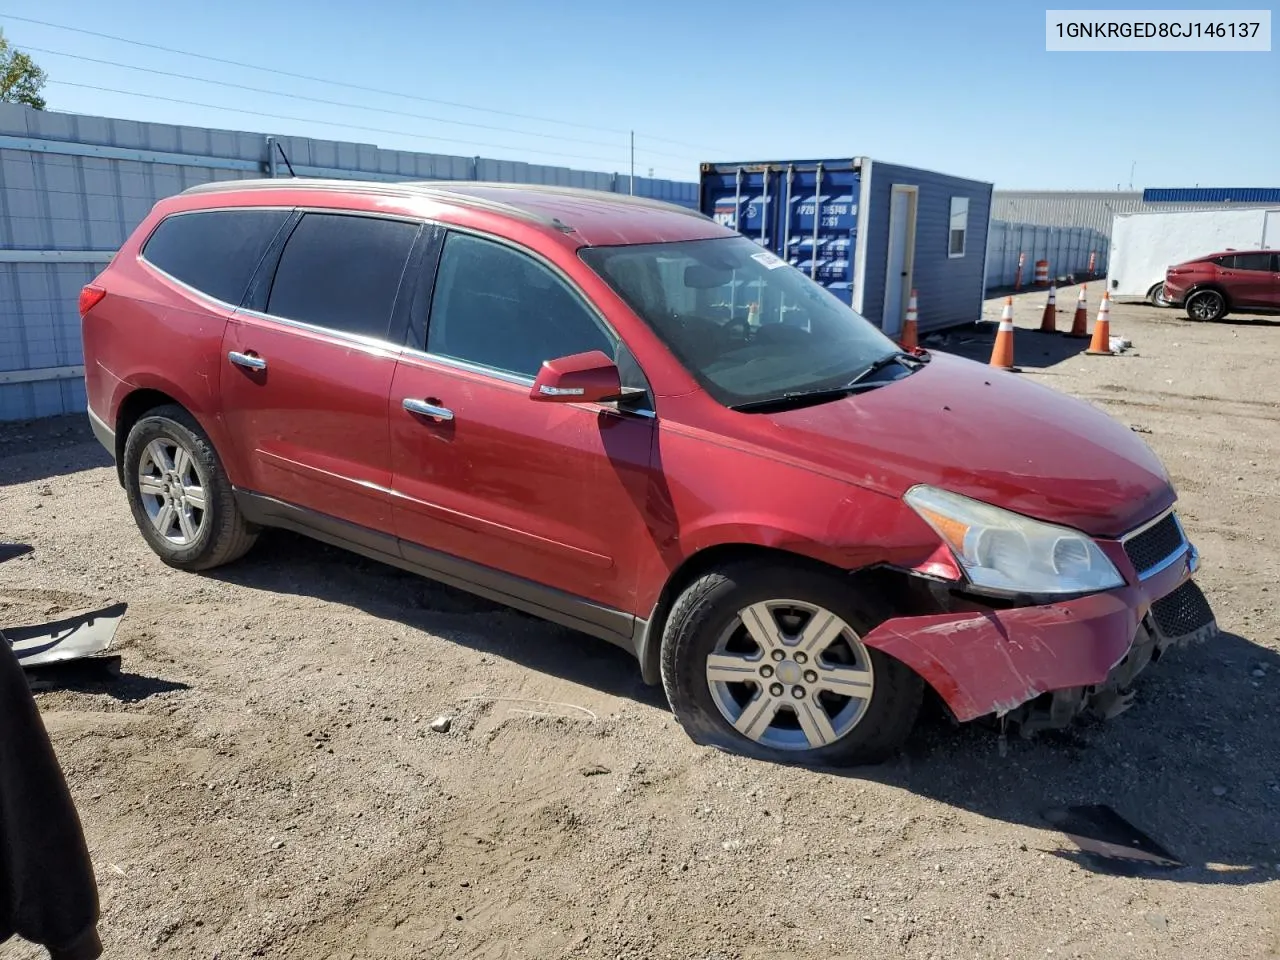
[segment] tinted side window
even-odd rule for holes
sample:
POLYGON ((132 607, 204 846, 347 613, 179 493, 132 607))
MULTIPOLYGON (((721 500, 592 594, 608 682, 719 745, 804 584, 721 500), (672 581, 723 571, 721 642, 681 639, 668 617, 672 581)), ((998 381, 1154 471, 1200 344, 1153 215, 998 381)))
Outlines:
POLYGON ((254 271, 270 243, 290 215, 286 210, 244 209, 174 214, 163 221, 147 240, 142 254, 145 259, 171 276, 208 295, 233 305, 239 305, 254 271))
POLYGON ((344 332, 375 337, 385 337, 410 250, 420 227, 415 223, 361 216, 306 213, 283 248, 265 311, 272 315, 344 332))
POLYGON ((1234 268, 1242 270, 1270 271, 1272 258, 1269 253, 1243 253, 1234 255, 1234 268))
POLYGON ((615 344, 577 294, 541 263, 504 245, 463 234, 451 233, 444 242, 428 325, 427 352, 533 378, 545 360, 597 349, 613 358, 615 344))

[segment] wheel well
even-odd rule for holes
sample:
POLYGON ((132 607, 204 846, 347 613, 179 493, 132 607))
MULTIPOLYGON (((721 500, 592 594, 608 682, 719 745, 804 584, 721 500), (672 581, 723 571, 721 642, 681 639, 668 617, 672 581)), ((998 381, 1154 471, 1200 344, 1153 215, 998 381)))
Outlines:
POLYGON ((1213 282, 1206 282, 1194 286, 1189 289, 1185 297, 1185 301, 1189 301, 1195 295, 1203 292, 1210 291, 1217 293, 1222 296, 1225 304, 1229 309, 1232 305, 1231 298, 1226 289, 1213 282))
POLYGON ((733 563, 746 561, 775 562, 794 567, 806 567, 814 572, 848 578, 851 588, 865 591, 864 596, 880 600, 882 620, 894 615, 933 612, 923 582, 901 570, 877 566, 851 571, 790 551, 750 544, 734 543, 709 547, 688 557, 668 577, 642 635, 637 638, 637 651, 644 680, 651 684, 661 683, 660 662, 662 637, 670 610, 676 599, 687 586, 711 570, 733 563))
POLYGON ((117 415, 115 427, 115 459, 118 477, 123 485, 123 455, 128 436, 133 427, 148 411, 164 405, 173 405, 182 406, 178 401, 161 391, 153 389, 140 389, 131 393, 122 401, 117 415))

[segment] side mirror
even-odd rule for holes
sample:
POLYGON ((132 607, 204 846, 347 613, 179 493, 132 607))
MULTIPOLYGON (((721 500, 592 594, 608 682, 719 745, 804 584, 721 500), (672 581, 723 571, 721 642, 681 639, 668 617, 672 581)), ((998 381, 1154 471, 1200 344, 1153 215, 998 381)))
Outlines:
POLYGON ((543 362, 529 395, 532 400, 546 402, 566 402, 571 403, 617 401, 623 394, 618 367, 603 351, 594 350, 543 362))

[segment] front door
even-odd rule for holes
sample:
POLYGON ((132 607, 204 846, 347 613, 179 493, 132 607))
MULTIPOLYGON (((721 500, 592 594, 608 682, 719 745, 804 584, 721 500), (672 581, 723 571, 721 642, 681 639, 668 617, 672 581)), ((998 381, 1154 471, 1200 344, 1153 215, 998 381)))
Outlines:
POLYGON ((891 190, 889 235, 884 298, 881 327, 886 335, 897 338, 902 332, 913 269, 917 187, 894 183, 891 190))
POLYGON ((222 407, 228 433, 247 469, 246 485, 255 493, 387 534, 393 533, 390 503, 391 470, 386 415, 388 398, 399 349, 388 338, 402 341, 402 333, 391 333, 404 309, 397 307, 401 277, 421 225, 401 220, 325 213, 306 213, 288 237, 269 288, 262 291, 257 310, 238 310, 227 326, 223 340, 222 407))
POLYGON ((448 233, 443 245, 425 335, 396 367, 389 406, 396 526, 406 558, 551 608, 560 603, 583 610, 583 600, 609 611, 634 612, 637 540, 648 535, 644 512, 655 426, 652 416, 620 412, 606 405, 545 403, 529 399, 532 381, 543 361, 595 349, 616 357, 616 340, 596 312, 556 269, 523 251, 497 241, 463 233, 448 233))

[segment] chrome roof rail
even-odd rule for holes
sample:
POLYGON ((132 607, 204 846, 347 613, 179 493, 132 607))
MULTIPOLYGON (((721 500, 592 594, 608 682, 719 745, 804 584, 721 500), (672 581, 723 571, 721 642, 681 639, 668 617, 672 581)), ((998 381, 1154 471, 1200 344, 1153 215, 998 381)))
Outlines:
POLYGON ((551 185, 483 181, 425 180, 379 181, 330 178, 263 178, 216 181, 189 187, 180 195, 196 195, 249 190, 284 189, 345 192, 390 196, 435 198, 481 210, 512 216, 551 227, 562 232, 573 232, 573 227, 556 218, 538 213, 518 204, 506 202, 472 192, 477 188, 487 191, 528 191, 558 196, 599 200, 679 213, 705 220, 711 219, 699 211, 661 200, 592 189, 551 185))

